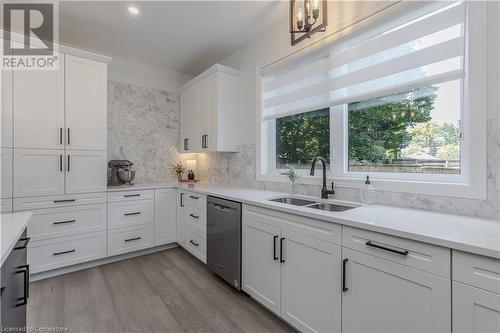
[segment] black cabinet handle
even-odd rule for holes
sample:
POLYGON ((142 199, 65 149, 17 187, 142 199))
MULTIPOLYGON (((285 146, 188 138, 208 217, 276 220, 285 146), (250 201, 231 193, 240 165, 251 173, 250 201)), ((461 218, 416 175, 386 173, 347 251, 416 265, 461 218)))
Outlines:
POLYGON ((28 293, 29 295, 28 286, 28 280, 29 274, 28 276, 28 271, 25 266, 21 266, 18 268, 25 268, 21 270, 14 272, 17 274, 23 274, 24 286, 24 294, 22 298, 22 303, 14 305, 17 307, 27 305, 28 293))
POLYGON ((140 194, 127 194, 123 196, 126 198, 133 197, 139 197, 142 195, 140 194))
POLYGON ((75 199, 65 199, 63 200, 55 200, 52 202, 57 203, 61 203, 70 202, 74 202, 77 200, 75 199))
POLYGON ((347 257, 346 259, 343 259, 342 266, 342 291, 347 293, 348 289, 346 285, 346 265, 348 261, 347 257))
POLYGON ((67 128, 67 144, 70 145, 70 128, 67 128))
POLYGON ((192 214, 190 214, 190 216, 196 219, 200 218, 199 217, 199 216, 192 214))
POLYGON ((76 252, 76 249, 72 249, 70 250, 59 252, 54 252, 53 255, 55 256, 71 253, 76 252))
POLYGON ((407 256, 409 252, 408 250, 404 250, 404 251, 394 249, 375 244, 370 241, 368 241, 364 244, 367 246, 368 246, 380 249, 394 253, 405 256, 407 256))
POLYGON ((139 215, 142 213, 140 212, 133 212, 129 213, 125 213, 124 216, 139 215))
POLYGON ((190 139, 186 138, 184 140, 184 150, 188 150, 188 140, 190 139))
POLYGON ((135 237, 133 238, 126 239, 123 241, 127 242, 139 240, 143 237, 135 237))
POLYGON ((285 239, 283 236, 280 240, 280 263, 284 263, 286 261, 283 258, 283 242, 285 239))
POLYGON ((64 128, 60 127, 59 132, 59 144, 62 145, 63 143, 63 137, 62 139, 63 133, 63 129, 64 128))
POLYGON ((30 288, 29 290, 29 273, 30 269, 29 268, 29 264, 27 264, 19 266, 19 268, 24 269, 26 273, 24 277, 24 286, 26 298, 27 298, 31 297, 29 295, 30 288))
POLYGON ((69 173, 70 169, 70 165, 71 157, 68 153, 67 158, 67 170, 69 173))
POLYGON ((192 240, 190 240, 190 243, 195 246, 198 247, 199 245, 199 243, 197 243, 192 240))
POLYGON ((180 193, 180 206, 183 207, 184 207, 184 193, 180 193))
POLYGON ((53 222, 53 225, 57 225, 71 223, 75 223, 76 221, 76 219, 72 219, 74 220, 58 221, 53 222))
POLYGON ((273 238, 273 260, 277 260, 279 259, 276 252, 277 248, 276 250, 276 241, 279 236, 275 235, 273 238))
POLYGON ((194 196, 190 195, 190 198, 197 200, 200 198, 198 196, 194 196))
POLYGON ((61 171, 62 173, 63 169, 63 160, 62 162, 63 156, 61 155, 59 155, 59 171, 61 171))
POLYGON ((202 148, 208 148, 208 135, 204 134, 206 135, 202 135, 202 148))
POLYGON ((26 249, 28 244, 30 240, 30 237, 26 237, 24 238, 20 238, 19 241, 24 241, 24 244, 21 246, 14 247, 14 250, 19 250, 26 249))

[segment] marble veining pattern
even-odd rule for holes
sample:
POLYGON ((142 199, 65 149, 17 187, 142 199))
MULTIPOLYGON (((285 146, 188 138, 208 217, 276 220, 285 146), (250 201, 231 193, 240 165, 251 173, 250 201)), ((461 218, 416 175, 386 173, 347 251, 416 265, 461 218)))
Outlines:
POLYGON ((122 159, 119 148, 123 145, 126 158, 134 162, 136 173, 135 182, 140 183, 171 182, 176 179, 168 170, 170 164, 179 159, 179 155, 177 149, 179 140, 180 126, 179 118, 180 112, 180 98, 178 93, 172 93, 118 82, 108 81, 108 160, 115 159, 122 159))

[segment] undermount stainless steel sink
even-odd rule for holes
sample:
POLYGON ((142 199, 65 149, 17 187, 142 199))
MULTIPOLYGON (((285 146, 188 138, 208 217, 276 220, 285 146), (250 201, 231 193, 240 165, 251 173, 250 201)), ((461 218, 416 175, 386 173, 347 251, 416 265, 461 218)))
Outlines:
POLYGON ((299 198, 289 197, 281 197, 279 198, 269 199, 269 201, 278 202, 278 203, 287 204, 309 208, 317 209, 327 211, 335 212, 339 212, 349 210, 355 208, 355 207, 346 206, 342 205, 327 203, 320 203, 313 201, 299 198))
POLYGON ((305 206, 316 203, 313 201, 302 199, 290 197, 283 197, 279 198, 269 199, 269 201, 277 202, 280 203, 293 205, 300 206, 305 206))
POLYGON ((310 208, 334 212, 339 212, 349 210, 354 208, 356 207, 352 207, 334 204, 326 203, 314 203, 316 204, 309 205, 306 207, 310 208))

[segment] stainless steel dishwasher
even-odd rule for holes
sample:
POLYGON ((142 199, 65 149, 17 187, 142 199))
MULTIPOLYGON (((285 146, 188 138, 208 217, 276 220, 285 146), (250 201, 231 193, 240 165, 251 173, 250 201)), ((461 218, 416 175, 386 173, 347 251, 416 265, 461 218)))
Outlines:
POLYGON ((240 291, 241 285, 241 203, 210 196, 208 196, 207 201, 207 265, 210 270, 219 276, 240 291))

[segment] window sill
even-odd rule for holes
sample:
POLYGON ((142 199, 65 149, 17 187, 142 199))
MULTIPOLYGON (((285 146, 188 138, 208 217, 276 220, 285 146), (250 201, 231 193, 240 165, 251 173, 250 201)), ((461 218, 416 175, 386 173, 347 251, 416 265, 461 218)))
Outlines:
MULTIPOLYGON (((477 184, 474 186, 468 184, 458 183, 430 182, 403 180, 394 180, 372 179, 372 184, 375 189, 381 191, 393 192, 405 194, 427 195, 482 200, 486 200, 487 196, 486 189, 486 181, 482 184, 477 184)), ((360 189, 363 184, 363 179, 358 178, 338 177, 333 177, 327 176, 327 187, 333 180, 334 184, 334 188, 339 188, 360 189)), ((256 179, 259 181, 278 182, 290 182, 286 176, 274 174, 266 174, 262 175, 257 175, 256 179)), ((307 185, 322 185, 322 176, 301 176, 296 182, 296 184, 307 185)))

